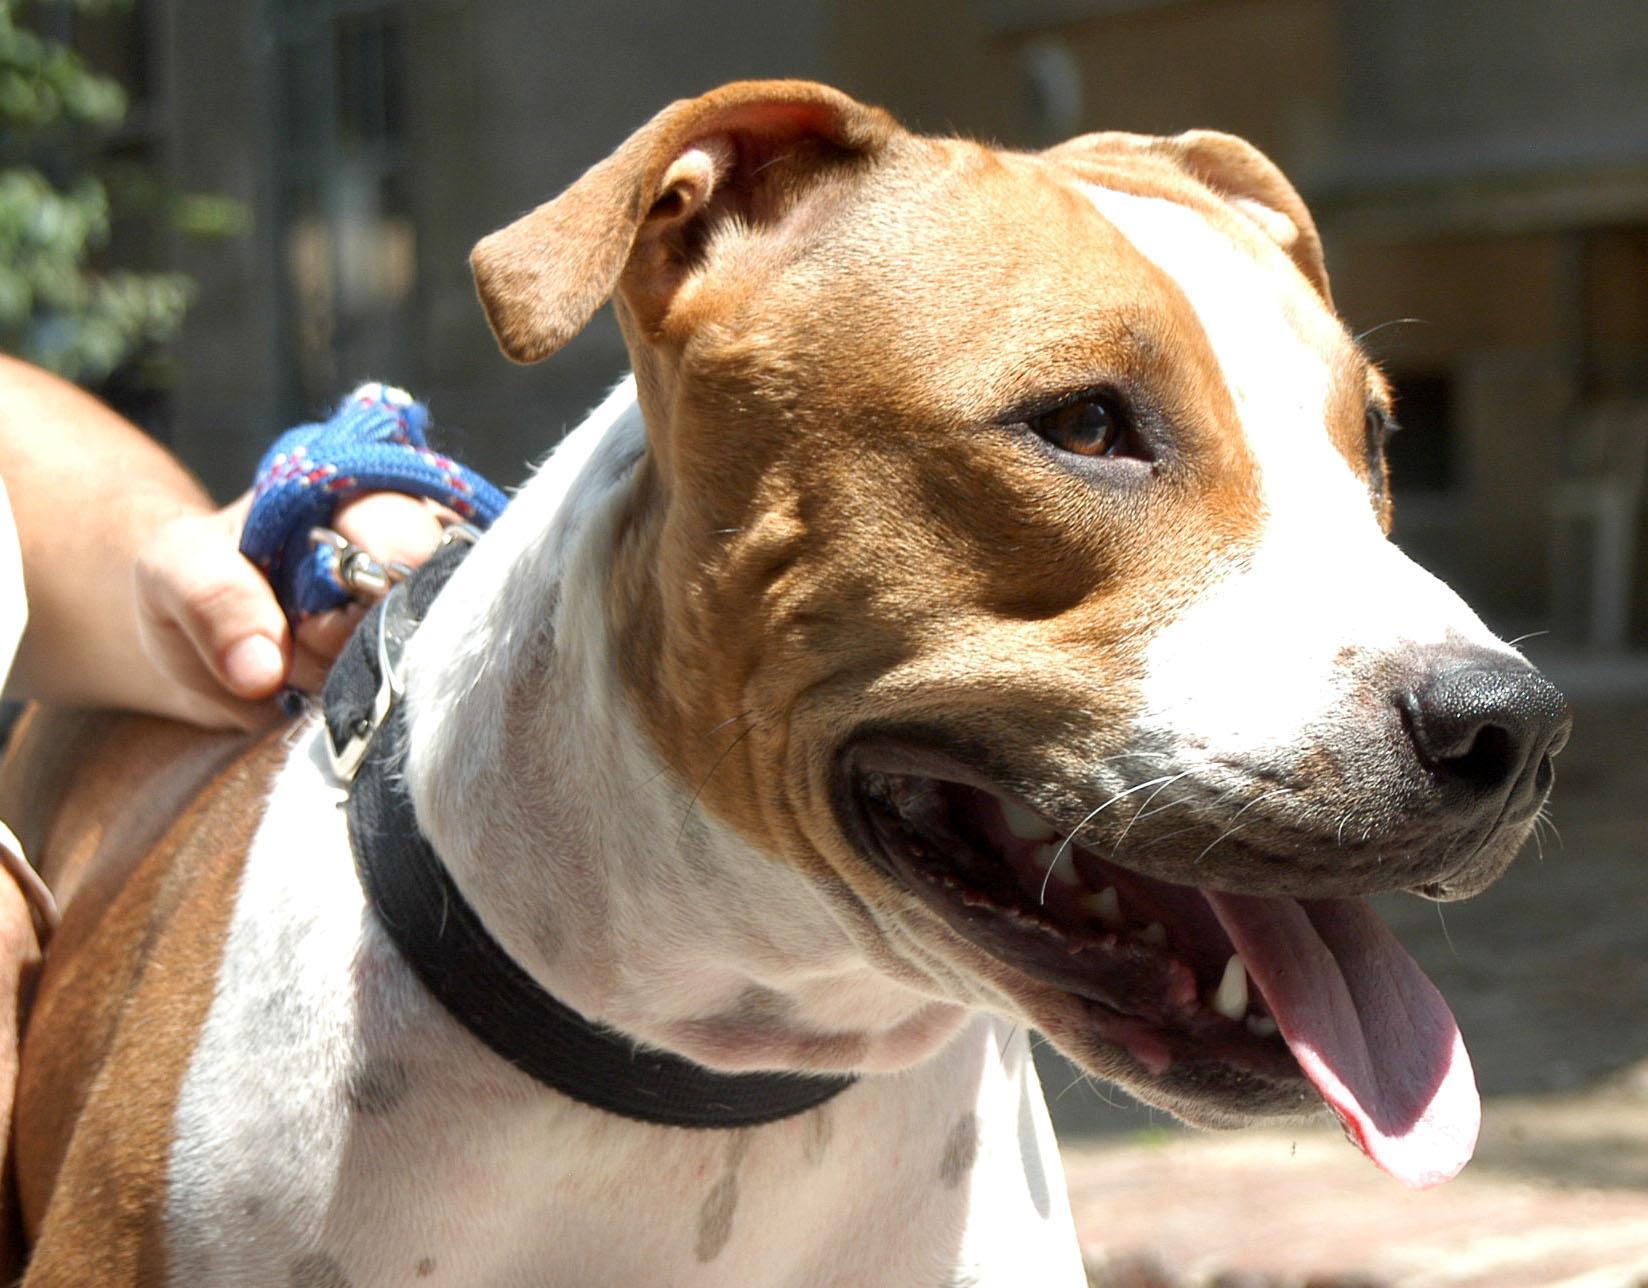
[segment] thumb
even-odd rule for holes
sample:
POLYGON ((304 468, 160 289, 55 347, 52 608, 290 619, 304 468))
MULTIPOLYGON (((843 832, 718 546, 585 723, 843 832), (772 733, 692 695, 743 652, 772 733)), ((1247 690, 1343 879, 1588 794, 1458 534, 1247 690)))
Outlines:
POLYGON ((238 536, 238 522, 221 513, 177 520, 140 560, 137 574, 140 611, 162 638, 169 636, 187 648, 166 650, 161 662, 175 680, 196 688, 201 670, 235 697, 254 701, 274 694, 286 676, 290 646, 288 625, 269 585, 222 529, 228 526, 238 536))

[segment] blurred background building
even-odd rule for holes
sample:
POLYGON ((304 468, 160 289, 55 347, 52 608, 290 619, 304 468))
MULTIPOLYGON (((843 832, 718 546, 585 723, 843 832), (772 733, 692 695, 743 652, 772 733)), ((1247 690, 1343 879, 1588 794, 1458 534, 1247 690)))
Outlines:
POLYGON ((478 236, 558 191, 666 101, 745 75, 825 78, 922 126, 1032 147, 1095 128, 1165 131, 1212 125, 1251 137, 1293 176, 1322 221, 1339 307, 1396 379, 1405 429, 1394 448, 1401 541, 1467 590, 1504 631, 1547 630, 1611 649, 1648 640, 1648 543, 1642 501, 1648 421, 1648 8, 1633 0, 768 0, 758 9, 731 1, 583 0, 140 0, 123 14, 77 19, 81 47, 129 86, 135 104, 115 147, 147 158, 182 189, 234 196, 252 216, 245 235, 211 241, 152 239, 147 252, 199 283, 165 389, 147 396, 146 415, 220 494, 238 489, 272 430, 320 409, 359 378, 386 377, 420 391, 469 455, 502 481, 515 481, 624 367, 615 327, 607 320, 540 369, 515 369, 496 353, 473 297, 465 255, 478 236))

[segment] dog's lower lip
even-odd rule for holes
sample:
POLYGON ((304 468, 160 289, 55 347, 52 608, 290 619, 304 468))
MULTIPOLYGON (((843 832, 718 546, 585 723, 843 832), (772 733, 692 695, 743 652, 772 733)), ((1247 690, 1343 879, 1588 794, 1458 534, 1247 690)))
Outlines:
POLYGON ((964 937, 1034 980, 1081 1001, 1100 1037, 1125 1051, 1148 1072, 1158 1076, 1179 1061, 1221 1064, 1273 1079, 1302 1082, 1302 1073, 1278 1035, 1261 996, 1247 993, 1245 975, 1200 893, 1128 871, 1070 844, 1060 845, 1050 825, 970 771, 945 765, 941 778, 914 771, 938 768, 933 757, 903 748, 852 767, 852 793, 863 851, 964 937), (947 804, 976 832, 971 841, 947 829, 947 804), (1026 867, 1026 855, 1049 859, 1037 890, 1026 867))

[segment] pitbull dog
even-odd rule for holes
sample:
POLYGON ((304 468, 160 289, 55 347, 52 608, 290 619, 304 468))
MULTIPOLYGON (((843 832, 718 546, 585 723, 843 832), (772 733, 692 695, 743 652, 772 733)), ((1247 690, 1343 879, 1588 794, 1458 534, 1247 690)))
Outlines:
POLYGON ((760 1123, 676 1125, 596 1108, 607 1087, 567 1095, 506 1058, 520 1026, 454 1013, 403 951, 405 926, 363 887, 358 789, 314 720, 232 758, 162 835, 121 825, 157 758, 149 725, 116 732, 126 788, 60 808, 45 866, 75 886, 26 1039, 16 1153, 32 1285, 897 1285, 1082 1285, 1083 1271, 1027 1034, 1034 1028, 1089 1072, 1192 1122, 1220 1127, 1331 1110, 1372 1161, 1415 1186, 1445 1180, 1472 1152, 1479 1112, 1469 1062, 1446 1004, 1359 897, 1384 890, 1463 898, 1494 880, 1528 836, 1568 725, 1561 696, 1447 589, 1393 547, 1383 447, 1393 421, 1388 386, 1334 314, 1318 236, 1295 190, 1255 148, 1226 134, 1088 135, 1036 154, 910 134, 883 113, 818 84, 753 81, 670 106, 558 198, 482 241, 472 257, 481 300, 509 357, 546 358, 613 300, 634 372, 553 454, 433 599, 399 661, 383 790, 402 793, 442 885, 432 939, 460 924, 521 986, 603 1033, 734 1088, 852 1075, 808 1107, 760 1123))

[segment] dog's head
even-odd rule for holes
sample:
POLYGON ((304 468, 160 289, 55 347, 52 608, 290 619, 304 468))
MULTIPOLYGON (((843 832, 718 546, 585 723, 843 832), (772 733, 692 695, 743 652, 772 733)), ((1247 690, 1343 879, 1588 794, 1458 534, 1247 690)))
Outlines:
POLYGON ((1490 883, 1521 846, 1547 793, 1568 720, 1560 696, 1453 594, 1391 546, 1384 445, 1394 414, 1386 383, 1334 314, 1317 233, 1295 190, 1263 155, 1229 135, 1088 135, 1036 155, 908 134, 882 113, 818 85, 743 83, 668 108, 561 197, 480 243, 472 263, 499 343, 520 361, 546 357, 613 297, 631 350, 649 438, 608 603, 633 702, 659 756, 747 841, 861 905, 878 964, 929 993, 1026 1017, 1087 1068, 1195 1121, 1230 1122, 1299 1109, 1316 1087, 1375 1158, 1412 1181, 1437 1180, 1462 1163, 1476 1130, 1469 1070, 1447 1007, 1355 896, 1396 889, 1456 898, 1490 883))

